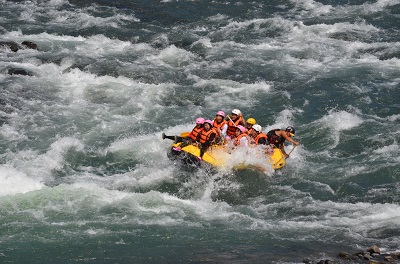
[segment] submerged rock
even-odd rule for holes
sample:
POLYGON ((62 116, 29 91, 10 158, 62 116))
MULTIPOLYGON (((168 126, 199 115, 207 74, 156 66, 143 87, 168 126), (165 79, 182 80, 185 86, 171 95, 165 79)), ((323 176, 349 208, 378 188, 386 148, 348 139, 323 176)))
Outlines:
POLYGON ((11 51, 16 52, 21 49, 33 49, 38 50, 38 47, 36 43, 29 41, 24 41, 20 44, 17 43, 13 41, 0 41, 0 47, 5 47, 10 49, 11 51))
POLYGON ((7 73, 10 75, 18 75, 33 76, 33 73, 24 69, 20 68, 10 68, 7 73))
POLYGON ((35 75, 31 72, 22 68, 9 68, 8 70, 8 74, 11 75, 19 75, 31 76, 35 75))
POLYGON ((15 43, 17 42, 7 41, 0 41, 0 47, 8 47, 11 51, 16 52, 17 52, 19 48, 19 44, 15 43))
POLYGON ((38 48, 37 44, 30 41, 24 41, 20 44, 22 45, 26 48, 38 50, 38 48))

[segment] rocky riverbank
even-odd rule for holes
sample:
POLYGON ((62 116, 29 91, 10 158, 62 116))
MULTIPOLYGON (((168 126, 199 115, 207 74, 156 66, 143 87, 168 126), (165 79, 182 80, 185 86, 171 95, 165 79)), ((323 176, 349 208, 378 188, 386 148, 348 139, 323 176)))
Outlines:
POLYGON ((330 259, 314 260, 307 259, 303 260, 303 263, 310 264, 331 264, 338 263, 342 264, 347 263, 352 263, 383 264, 389 264, 400 263, 400 252, 382 253, 379 247, 374 245, 364 250, 366 251, 361 251, 353 253, 343 252, 338 253, 337 257, 333 260, 330 259))

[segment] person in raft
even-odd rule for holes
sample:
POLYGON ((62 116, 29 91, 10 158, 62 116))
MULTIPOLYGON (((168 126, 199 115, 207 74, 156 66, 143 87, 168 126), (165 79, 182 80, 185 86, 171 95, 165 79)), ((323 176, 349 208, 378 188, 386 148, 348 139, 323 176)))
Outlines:
POLYGON ((285 130, 277 129, 270 130, 267 134, 268 138, 268 143, 273 145, 277 148, 280 148, 287 159, 290 156, 285 152, 284 148, 284 144, 286 140, 292 143, 297 146, 301 144, 290 137, 294 137, 295 133, 295 129, 291 126, 288 126, 285 130))
POLYGON ((226 136, 226 132, 228 127, 228 123, 225 119, 224 121, 225 115, 224 111, 221 111, 221 110, 217 112, 213 122, 213 129, 217 132, 216 139, 217 140, 215 140, 217 144, 223 144, 224 140, 226 136))
POLYGON ((250 136, 251 136, 254 143, 254 144, 259 145, 264 145, 268 144, 268 136, 264 133, 262 132, 262 128, 260 125, 256 124, 252 126, 252 130, 250 136))
POLYGON ((246 126, 245 124, 246 132, 249 136, 253 131, 253 127, 256 123, 256 120, 253 118, 248 118, 246 121, 246 126))
POLYGON ((216 131, 213 128, 213 121, 209 120, 205 120, 204 122, 203 129, 198 135, 196 141, 200 143, 199 145, 200 151, 200 156, 198 157, 198 161, 200 162, 205 152, 214 141, 217 135, 216 131))
POLYGON ((236 137, 236 128, 240 125, 242 125, 244 128, 245 123, 241 112, 239 109, 233 109, 230 117, 228 114, 227 118, 228 122, 227 135, 226 139, 232 139, 236 137))
POLYGON ((251 141, 250 137, 246 134, 246 130, 244 126, 240 125, 239 124, 236 128, 235 132, 235 136, 232 140, 234 146, 249 146, 249 145, 251 141))
POLYGON ((182 142, 181 146, 173 147, 173 150, 177 151, 181 151, 181 147, 182 148, 188 145, 196 142, 197 137, 199 134, 203 129, 203 125, 205 120, 203 117, 198 117, 195 122, 196 124, 195 126, 192 130, 187 137, 173 136, 168 136, 164 134, 166 133, 162 133, 162 139, 166 138, 175 141, 175 143, 182 142))

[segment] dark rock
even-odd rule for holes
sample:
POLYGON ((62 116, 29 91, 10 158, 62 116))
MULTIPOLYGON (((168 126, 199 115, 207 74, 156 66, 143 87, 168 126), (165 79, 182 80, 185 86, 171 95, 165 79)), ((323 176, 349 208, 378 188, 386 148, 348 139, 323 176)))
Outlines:
POLYGON ((349 259, 351 256, 352 255, 346 252, 340 252, 338 255, 339 257, 345 259, 349 259))
POLYGON ((370 254, 369 253, 365 253, 363 256, 364 259, 369 260, 372 258, 370 254))
POLYGON ((0 47, 8 47, 11 51, 16 52, 21 49, 34 49, 38 50, 38 47, 36 43, 29 41, 23 41, 21 44, 21 45, 15 42, 11 41, 0 41, 0 47))
POLYGON ((0 47, 8 47, 11 51, 16 52, 17 52, 20 47, 19 46, 16 42, 10 41, 0 41, 0 47))
POLYGON ((8 74, 11 75, 18 75, 33 76, 33 73, 30 72, 24 69, 20 68, 12 68, 8 69, 8 74))
POLYGON ((37 44, 30 41, 23 41, 21 44, 25 47, 31 49, 39 50, 38 49, 38 48, 37 44))
POLYGON ((364 252, 359 252, 354 254, 356 255, 354 256, 360 257, 358 258, 363 258, 364 256, 364 252))
POLYGON ((400 258, 400 252, 395 252, 391 254, 392 256, 396 258, 396 256, 399 260, 400 258))

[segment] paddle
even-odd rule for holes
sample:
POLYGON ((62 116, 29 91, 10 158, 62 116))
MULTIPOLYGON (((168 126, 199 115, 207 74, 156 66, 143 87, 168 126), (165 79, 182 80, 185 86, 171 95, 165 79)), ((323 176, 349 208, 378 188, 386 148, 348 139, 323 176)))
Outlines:
MULTIPOLYGON (((166 139, 165 138, 175 141, 176 144, 177 141, 177 136, 169 136, 164 134, 166 133, 162 133, 162 139, 166 139)), ((179 137, 184 138, 189 137, 187 136, 191 133, 189 132, 182 132, 179 137)))
POLYGON ((180 135, 180 137, 186 137, 191 133, 189 132, 182 132, 180 135))
MULTIPOLYGON (((288 155, 285 159, 289 158, 289 156, 292 152, 297 146, 295 144, 294 146, 291 150, 287 155, 288 155)), ((283 155, 276 163, 279 163, 284 157, 283 155)))
POLYGON ((231 122, 232 122, 235 127, 237 127, 235 123, 230 117, 228 114, 227 116, 231 122))
POLYGON ((294 146, 288 154, 287 158, 289 158, 289 157, 292 152, 297 146, 298 145, 294 145, 294 146))

